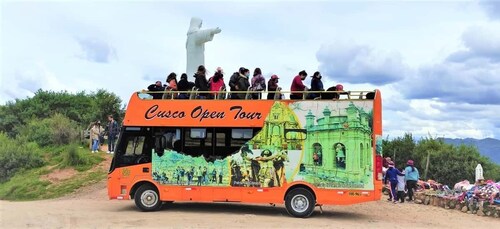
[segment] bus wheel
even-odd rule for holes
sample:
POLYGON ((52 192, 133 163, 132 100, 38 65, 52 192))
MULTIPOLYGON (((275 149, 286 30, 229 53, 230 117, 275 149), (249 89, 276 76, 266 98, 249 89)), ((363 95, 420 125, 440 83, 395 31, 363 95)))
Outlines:
POLYGON ((149 184, 142 184, 137 190, 134 196, 134 200, 137 207, 141 209, 143 211, 154 211, 159 210, 162 204, 162 202, 160 201, 158 192, 155 187, 149 184))
POLYGON ((309 190, 302 188, 295 188, 290 191, 285 197, 285 204, 287 212, 292 216, 302 218, 309 217, 313 213, 315 205, 315 200, 313 194, 309 190))

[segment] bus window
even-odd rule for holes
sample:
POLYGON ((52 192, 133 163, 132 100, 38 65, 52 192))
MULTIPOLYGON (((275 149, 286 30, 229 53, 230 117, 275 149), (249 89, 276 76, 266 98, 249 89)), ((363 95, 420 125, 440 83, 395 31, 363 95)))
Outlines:
POLYGON ((140 155, 143 153, 143 148, 145 140, 145 136, 129 136, 129 137, 127 140, 127 147, 125 152, 125 156, 129 156, 140 155))
POLYGON ((222 147, 226 146, 226 133, 222 132, 217 132, 216 135, 216 146, 218 147, 222 147))
POLYGON ((205 139, 206 137, 206 128, 191 128, 190 133, 190 138, 195 139, 205 139))
POLYGON ((231 136, 232 139, 247 139, 247 140, 252 138, 253 136, 253 129, 232 129, 231 136))
POLYGON ((249 140, 254 136, 254 130, 250 128, 242 129, 243 128, 239 129, 232 129, 231 132, 231 147, 240 147, 244 145, 249 140))

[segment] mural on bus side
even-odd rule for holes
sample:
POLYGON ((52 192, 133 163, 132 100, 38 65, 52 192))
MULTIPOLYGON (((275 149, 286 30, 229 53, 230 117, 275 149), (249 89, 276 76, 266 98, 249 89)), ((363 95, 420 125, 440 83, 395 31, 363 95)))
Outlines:
POLYGON ((303 180, 313 184, 318 187, 327 188, 373 189, 373 175, 372 118, 373 106, 372 102, 358 101, 350 101, 331 103, 319 101, 315 102, 302 101, 291 104, 293 110, 297 115, 307 131, 307 137, 304 143, 304 154, 299 173, 294 178, 294 180, 303 180))
POLYGON ((153 174, 152 172, 153 179, 161 184, 174 185, 209 186, 207 185, 216 186, 227 186, 229 183, 228 176, 229 172, 228 165, 228 158, 224 158, 223 160, 216 160, 213 162, 208 162, 203 156, 195 157, 177 152, 173 150, 166 150, 161 157, 154 153, 152 158, 153 174))
POLYGON ((327 188, 373 189, 372 128, 372 102, 368 101, 339 102, 333 103, 326 101, 299 101, 287 105, 277 100, 266 117, 262 130, 232 155, 212 162, 202 156, 194 157, 170 150, 160 157, 153 152, 153 178, 162 184, 181 185, 251 187, 280 187, 287 183, 300 180, 308 182, 318 187, 327 188))

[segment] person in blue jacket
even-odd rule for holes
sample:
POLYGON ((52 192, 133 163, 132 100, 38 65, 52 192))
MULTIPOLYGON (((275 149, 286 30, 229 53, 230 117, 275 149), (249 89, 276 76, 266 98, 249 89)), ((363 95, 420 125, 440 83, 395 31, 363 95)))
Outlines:
POLYGON ((394 168, 394 162, 390 161, 388 164, 389 167, 386 173, 385 179, 384 180, 384 184, 388 184, 387 183, 388 180, 390 184, 390 192, 388 201, 394 201, 394 203, 397 203, 396 190, 396 189, 398 182, 397 176, 400 175, 400 176, 404 176, 405 175, 398 170, 399 169, 394 168))

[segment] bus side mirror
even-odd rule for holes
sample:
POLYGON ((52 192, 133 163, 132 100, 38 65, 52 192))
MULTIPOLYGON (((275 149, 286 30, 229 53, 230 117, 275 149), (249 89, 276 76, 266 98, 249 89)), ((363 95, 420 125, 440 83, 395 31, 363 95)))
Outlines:
POLYGON ((156 136, 155 139, 155 151, 157 155, 161 157, 164 153, 166 146, 166 137, 162 135, 160 136, 156 136))

